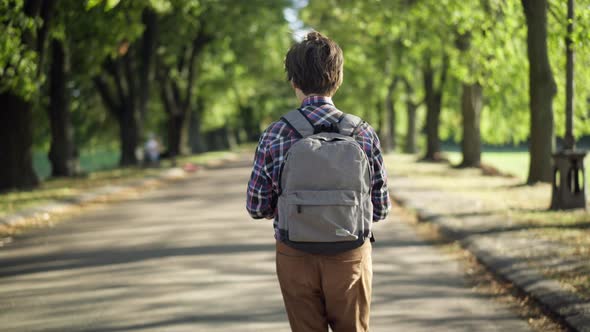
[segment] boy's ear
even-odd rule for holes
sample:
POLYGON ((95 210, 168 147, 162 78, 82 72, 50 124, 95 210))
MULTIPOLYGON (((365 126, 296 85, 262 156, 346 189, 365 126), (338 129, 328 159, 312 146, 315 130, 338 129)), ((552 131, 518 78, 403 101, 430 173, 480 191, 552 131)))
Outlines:
POLYGON ((299 89, 299 88, 291 79, 290 83, 293 89, 299 89))

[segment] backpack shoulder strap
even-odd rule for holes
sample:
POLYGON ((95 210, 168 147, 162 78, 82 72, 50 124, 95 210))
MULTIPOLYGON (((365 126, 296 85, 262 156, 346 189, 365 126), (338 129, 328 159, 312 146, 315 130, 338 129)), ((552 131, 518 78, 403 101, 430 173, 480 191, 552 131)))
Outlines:
POLYGON ((300 135, 304 138, 314 134, 314 129, 308 119, 303 115, 299 109, 291 111, 283 116, 281 119, 289 125, 300 135))
POLYGON ((358 126, 362 124, 363 120, 359 117, 354 115, 349 114, 345 114, 341 119, 338 124, 339 130, 342 135, 349 136, 353 136, 358 126))

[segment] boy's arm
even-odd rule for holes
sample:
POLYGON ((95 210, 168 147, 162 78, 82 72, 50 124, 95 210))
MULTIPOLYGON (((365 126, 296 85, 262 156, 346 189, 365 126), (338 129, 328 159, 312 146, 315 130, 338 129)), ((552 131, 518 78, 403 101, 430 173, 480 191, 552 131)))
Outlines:
POLYGON ((382 156, 380 142, 378 137, 374 130, 372 130, 373 141, 372 158, 373 169, 372 188, 371 197, 373 205, 373 221, 378 221, 386 218, 391 208, 391 204, 387 184, 387 176, 382 156))
POLYGON ((248 183, 247 196, 247 209, 252 218, 257 219, 273 219, 275 214, 275 209, 276 201, 271 179, 269 167, 272 169, 272 158, 268 152, 266 147, 267 143, 266 141, 267 135, 263 133, 256 151, 252 173, 248 183))

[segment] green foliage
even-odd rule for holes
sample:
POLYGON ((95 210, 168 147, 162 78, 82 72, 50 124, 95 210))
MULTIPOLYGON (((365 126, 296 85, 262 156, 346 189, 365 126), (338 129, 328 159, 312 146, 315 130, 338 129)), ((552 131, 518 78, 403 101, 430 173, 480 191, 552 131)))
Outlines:
POLYGON ((139 2, 131 1, 125 1, 107 11, 104 8, 109 8, 107 4, 92 6, 86 10, 82 2, 75 0, 64 0, 59 3, 63 6, 58 10, 69 46, 72 59, 71 60, 75 78, 84 81, 90 81, 98 72, 102 70, 101 65, 106 57, 116 57, 126 52, 127 47, 140 36, 143 29, 141 22, 141 13, 144 5, 139 2))
POLYGON ((25 15, 23 8, 23 0, 18 1, 6 0, 0 0, 0 28, 2 32, 0 35, 0 92, 10 91, 22 97, 27 100, 31 100, 36 94, 38 87, 38 79, 37 75, 38 67, 37 61, 38 57, 32 42, 27 42, 35 32, 37 27, 41 22, 25 15))
MULTIPOLYGON (((522 142, 528 139, 529 131, 528 88, 528 64, 526 46, 526 26, 520 1, 483 0, 477 1, 425 0, 403 1, 366 1, 338 0, 326 1, 312 0, 301 14, 306 26, 327 34, 339 43, 345 54, 345 81, 335 98, 343 109, 360 114, 368 119, 379 119, 377 103, 385 97, 385 89, 394 76, 399 75, 408 79, 417 90, 415 98, 420 99, 423 94, 420 70, 425 58, 431 58, 435 69, 440 66, 443 53, 450 58, 449 78, 445 87, 443 111, 441 115, 441 137, 461 140, 460 82, 481 84, 484 92, 484 108, 482 112, 481 132, 484 142, 496 144, 522 142), (362 100, 363 110, 356 111, 358 100, 362 100)), ((576 136, 590 133, 589 108, 587 99, 590 95, 590 42, 590 1, 578 0, 574 38, 577 52, 576 77, 576 136)), ((550 0, 549 39, 550 55, 559 92, 555 99, 556 123, 557 134, 563 134, 564 128, 565 53, 566 1, 550 0)), ((396 100, 404 99, 402 89, 395 92, 396 100)), ((404 121, 402 112, 397 113, 402 117, 398 121, 404 121)), ((397 102, 398 110, 404 106, 397 102)))
POLYGON ((389 4, 385 2, 329 1, 310 1, 309 5, 301 11, 301 16, 306 25, 327 35, 337 41, 343 50, 345 59, 344 66, 344 79, 343 84, 333 98, 339 107, 346 111, 363 117, 375 126, 378 121, 378 112, 377 108, 386 92, 385 89, 391 79, 394 61, 392 40, 396 40, 396 35, 390 34, 383 20, 389 19, 388 13, 396 13, 385 9, 389 4))
POLYGON ((119 0, 88 0, 87 3, 86 7, 87 9, 91 9, 95 7, 100 5, 104 5, 105 12, 106 11, 110 10, 113 8, 121 1, 119 0))
POLYGON ((173 69, 179 60, 178 55, 186 44, 202 29, 213 39, 198 60, 197 81, 193 93, 204 99, 205 108, 203 123, 205 131, 226 125, 239 129, 243 125, 239 112, 240 108, 249 105, 255 106, 257 117, 265 118, 267 114, 272 113, 269 117, 274 118, 289 105, 289 99, 285 98, 289 91, 289 85, 284 81, 283 66, 283 58, 290 42, 287 25, 281 13, 287 4, 286 0, 270 2, 261 0, 247 2, 235 1, 202 1, 197 4, 179 1, 168 15, 163 17, 162 29, 166 34, 164 43, 160 45, 158 52, 172 69, 171 74, 183 88, 186 83, 186 75, 173 69), (184 27, 174 29, 170 26, 179 26, 184 27))
MULTIPOLYGON (((266 118, 266 114, 280 111, 285 108, 287 94, 291 97, 288 85, 284 82, 282 61, 290 40, 282 10, 290 3, 286 0, 269 3, 263 0, 248 2, 233 0, 223 1, 207 0, 195 1, 173 0, 125 1, 91 0, 84 1, 65 0, 57 2, 51 22, 50 37, 64 41, 70 56, 70 74, 68 87, 72 93, 70 103, 77 144, 82 148, 110 145, 118 140, 116 120, 105 112, 93 82, 94 77, 105 70, 104 59, 116 59, 128 52, 137 52, 144 28, 141 15, 147 5, 158 15, 157 55, 159 64, 169 68, 168 77, 175 82, 180 90, 184 91, 189 81, 187 68, 179 65, 186 60, 187 45, 202 31, 212 39, 197 59, 196 81, 190 94, 193 103, 199 95, 205 102, 204 121, 205 128, 213 128, 229 124, 237 128, 242 125, 239 116, 240 106, 255 104, 260 117, 266 118)), ((165 129, 166 118, 160 99, 160 82, 156 81, 152 88, 149 101, 145 127, 146 132, 161 132, 165 129)), ((36 147, 48 150, 49 125, 44 110, 46 106, 44 101, 36 115, 36 147)), ((27 91, 32 92, 40 90, 33 84, 27 91)), ((30 55, 34 58, 37 54, 31 50, 30 55)), ((37 67, 32 67, 31 74, 37 71, 37 67)), ((27 77, 19 74, 21 80, 27 77)))
MULTIPOLYGON (((575 56, 574 89, 574 136, 590 133, 590 29, 590 0, 576 0, 575 27, 573 36, 575 56)), ((554 99, 553 109, 555 114, 554 118, 556 134, 562 137, 565 133, 565 99, 566 51, 565 40, 567 33, 567 1, 550 1, 548 16, 549 50, 551 64, 558 91, 554 99)))
MULTIPOLYGON (((54 38, 63 41, 70 56, 70 75, 67 86, 70 92, 70 110, 77 143, 83 150, 102 146, 115 147, 119 138, 115 118, 105 112, 93 81, 95 75, 105 72, 105 59, 118 59, 128 52, 139 52, 145 27, 141 15, 146 7, 156 13, 158 26, 156 54, 158 65, 168 67, 167 79, 173 80, 182 92, 189 86, 189 72, 183 64, 186 60, 188 47, 200 32, 209 38, 196 60, 194 83, 190 92, 190 110, 200 108, 204 131, 224 126, 242 133, 250 116, 262 128, 297 104, 284 73, 283 58, 294 37, 283 12, 288 7, 292 16, 296 6, 305 25, 294 32, 300 38, 308 28, 316 29, 335 39, 345 52, 344 84, 333 98, 343 110, 362 116, 378 129, 385 120, 384 103, 389 85, 396 78, 406 79, 414 89, 412 96, 407 96, 404 84, 400 82, 393 91, 398 133, 403 136, 405 129, 405 101, 409 98, 417 102, 424 99, 422 71, 426 59, 430 59, 435 70, 439 71, 444 55, 449 58, 449 73, 445 86, 440 130, 442 139, 461 140, 460 96, 462 83, 479 82, 484 92, 481 131, 484 142, 496 144, 524 142, 529 136, 528 65, 526 54, 526 25, 520 2, 499 0, 457 1, 447 0, 365 1, 343 0, 312 0, 303 8, 298 1, 238 0, 160 0, 138 1, 103 0, 61 0, 56 3, 50 22, 48 39, 54 38)), ((0 91, 11 91, 35 103, 35 146, 46 151, 49 145, 49 123, 45 115, 47 88, 42 84, 51 64, 46 61, 42 64, 34 40, 44 23, 23 14, 23 0, 0 0, 0 91)), ((589 107, 590 81, 590 0, 577 0, 574 38, 576 55, 575 135, 590 134, 589 107)), ((566 6, 564 1, 550 0, 548 46, 558 90, 554 106, 557 135, 563 134, 564 118, 566 6)), ((155 132, 162 137, 167 121, 160 95, 162 82, 155 80, 152 86, 144 126, 145 132, 155 132)), ((423 105, 419 110, 418 123, 423 122, 423 105)))

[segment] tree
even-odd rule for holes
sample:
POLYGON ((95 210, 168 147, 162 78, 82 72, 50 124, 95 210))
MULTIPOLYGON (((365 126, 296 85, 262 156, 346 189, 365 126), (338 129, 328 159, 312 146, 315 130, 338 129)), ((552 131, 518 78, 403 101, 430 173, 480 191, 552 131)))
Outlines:
POLYGON ((530 109, 530 163, 527 183, 544 182, 552 182, 551 158, 554 147, 554 133, 552 101, 556 91, 556 86, 549 61, 547 42, 547 0, 522 0, 523 7, 527 24, 527 43, 529 66, 529 87, 530 109))
POLYGON ((50 123, 51 133, 51 144, 48 157, 51 163, 52 169, 51 175, 54 177, 75 175, 79 171, 77 148, 74 141, 74 136, 70 113, 70 98, 71 92, 68 88, 68 84, 70 72, 70 64, 68 51, 63 40, 54 37, 51 42, 51 60, 49 74, 49 104, 47 108, 50 123))
POLYGON ((403 152, 413 154, 418 152, 417 145, 417 110, 421 103, 415 101, 415 95, 413 86, 407 78, 404 78, 403 82, 404 82, 406 93, 405 92, 406 115, 406 133, 404 145, 403 152))
MULTIPOLYGON (((172 3, 171 10, 159 18, 159 24, 165 34, 159 44, 156 62, 157 68, 158 86, 160 90, 160 98, 167 116, 167 156, 174 157, 182 153, 183 143, 189 139, 183 139, 188 133, 187 122, 189 115, 195 117, 200 114, 190 112, 194 105, 194 89, 197 78, 198 60, 205 48, 213 39, 212 33, 208 30, 207 23, 210 8, 207 2, 201 3, 178 1, 172 3)), ((193 119, 192 122, 194 126, 199 119, 193 119)))
POLYGON ((230 123, 237 135, 238 140, 250 142, 257 142, 261 131, 265 115, 293 107, 293 93, 289 84, 284 78, 284 57, 291 41, 288 32, 288 27, 283 15, 283 9, 289 5, 289 1, 274 1, 271 6, 268 2, 258 0, 253 7, 242 8, 235 12, 233 17, 240 17, 243 27, 247 29, 249 33, 245 34, 235 27, 228 29, 229 41, 225 50, 228 55, 224 64, 225 78, 232 81, 225 81, 230 87, 232 99, 236 105, 238 111, 232 116, 235 120, 230 123), (261 20, 266 24, 260 24, 261 20))
POLYGON ((196 60, 197 66, 195 81, 192 92, 195 96, 189 113, 191 145, 194 151, 198 151, 203 145, 204 134, 208 131, 215 133, 206 136, 216 142, 208 142, 209 147, 227 148, 236 141, 252 141, 257 140, 261 130, 261 123, 266 114, 275 113, 286 108, 291 98, 284 98, 285 90, 291 96, 287 83, 282 79, 284 54, 288 46, 287 27, 281 11, 287 6, 286 1, 275 1, 271 3, 262 0, 245 3, 241 1, 205 2, 201 3, 206 13, 201 14, 199 20, 190 20, 204 26, 211 39, 196 60), (239 20, 239 26, 232 23, 239 20))
POLYGON ((51 14, 51 1, 35 0, 9 2, 5 1, 0 2, 0 20, 3 32, 0 36, 0 90, 0 103, 3 107, 0 117, 0 184, 0 190, 28 188, 38 185, 39 181, 32 167, 32 110, 38 94, 38 82, 42 80, 40 73, 40 62, 44 57, 49 18, 51 14))
POLYGON ((430 55, 426 55, 422 69, 424 95, 425 93, 426 117, 425 129, 426 133, 426 151, 423 160, 430 161, 436 161, 440 159, 440 137, 439 133, 440 121, 440 115, 442 107, 444 87, 447 78, 448 64, 448 56, 443 55, 439 71, 438 83, 434 81, 436 72, 432 63, 432 59, 430 55))
POLYGON ((195 36, 185 52, 180 53, 179 56, 184 56, 187 58, 177 61, 178 65, 176 69, 178 74, 184 76, 186 83, 183 91, 177 81, 172 78, 171 69, 163 64, 159 64, 160 70, 158 71, 159 83, 161 86, 161 96, 168 118, 168 125, 167 130, 168 136, 168 155, 171 157, 181 154, 182 137, 187 117, 190 113, 191 106, 193 106, 193 89, 196 77, 197 57, 202 53, 204 47, 209 43, 212 38, 205 32, 203 27, 195 36))
MULTIPOLYGON (((514 53, 510 41, 518 38, 520 8, 515 8, 514 4, 487 0, 454 3, 451 10, 462 15, 451 15, 450 26, 454 31, 457 52, 453 54, 454 59, 451 74, 461 82, 461 99, 460 103, 462 126, 461 144, 463 159, 459 166, 466 167, 478 167, 481 162, 481 122, 484 105, 483 91, 487 90, 486 104, 495 106, 493 108, 487 107, 486 114, 499 113, 498 108, 505 107, 510 109, 512 115, 520 113, 519 109, 511 105, 497 105, 498 101, 507 98, 501 95, 510 91, 509 87, 514 84, 515 78, 524 76, 519 72, 511 75, 506 75, 507 68, 518 68, 517 64, 519 55, 514 53), (506 77, 511 77, 510 81, 506 81, 506 77)), ((519 99, 520 94, 511 94, 510 99, 519 99)), ((500 138, 505 141, 509 140, 510 136, 500 138)), ((515 132, 513 122, 510 131, 515 132)), ((494 130, 498 132, 497 121, 494 130)))
POLYGON ((67 176, 73 176, 79 172, 78 155, 78 148, 75 142, 73 126, 71 120, 71 98, 72 92, 70 88, 72 79, 70 46, 68 42, 68 35, 67 26, 74 15, 73 12, 79 13, 85 10, 80 3, 69 0, 51 1, 55 7, 53 9, 52 28, 49 34, 51 41, 49 47, 50 60, 47 64, 47 92, 48 102, 47 106, 43 105, 46 109, 49 121, 51 136, 48 158, 51 164, 51 173, 52 177, 67 176))
POLYGON ((481 139, 480 130, 481 112, 483 104, 482 86, 478 83, 468 84, 470 83, 462 83, 461 107, 463 124, 462 125, 463 132, 461 146, 463 159, 460 165, 462 167, 479 167, 481 163, 481 139))
POLYGON ((395 150, 397 143, 396 136, 396 132, 395 128, 397 123, 395 105, 394 94, 396 87, 401 80, 400 76, 395 76, 397 77, 393 77, 391 81, 387 87, 387 93, 385 98, 385 102, 386 116, 388 121, 387 126, 387 132, 383 135, 379 135, 384 138, 382 144, 384 147, 384 151, 391 151, 395 150))
MULTIPOLYGON (((463 159, 459 166, 462 167, 479 167, 481 163, 481 138, 480 129, 481 113, 483 102, 482 85, 478 81, 471 78, 472 82, 464 79, 462 83, 461 105, 462 123, 462 132, 461 147, 463 159)), ((469 57, 468 52, 471 46, 472 33, 470 29, 466 31, 458 32, 456 38, 456 45, 461 54, 469 57)), ((473 75, 473 69, 474 65, 472 60, 468 70, 469 74, 473 75)))
POLYGON ((404 20, 408 5, 404 2, 369 2, 343 1, 336 3, 312 1, 304 11, 302 16, 306 24, 321 31, 337 41, 344 51, 345 62, 344 66, 345 80, 336 96, 339 107, 343 110, 360 115, 376 127, 381 139, 383 151, 395 150, 397 143, 397 123, 400 119, 396 111, 398 84, 407 73, 406 67, 402 65, 406 49, 402 42, 403 32, 395 23, 404 20), (359 96, 362 96, 362 105, 359 105, 359 96))
MULTIPOLYGON (((590 93, 590 43, 586 42, 590 39, 590 0, 577 0, 574 19, 576 23, 571 34, 567 30, 569 20, 567 19, 568 1, 548 0, 547 16, 547 46, 551 68, 567 68, 566 54, 567 46, 566 39, 571 35, 572 47, 576 54, 575 59, 576 65, 574 69, 575 81, 574 92, 572 100, 573 116, 573 132, 577 136, 590 134, 590 116, 587 99, 590 93)), ((564 148, 567 144, 566 137, 566 107, 568 98, 566 93, 558 93, 553 97, 554 128, 556 137, 563 138, 564 148)), ((555 70, 552 74, 559 91, 566 92, 567 80, 567 70, 555 70)))
MULTIPOLYGON (((121 146, 120 166, 133 165, 139 163, 136 154, 142 134, 142 121, 146 107, 154 63, 153 56, 156 40, 156 29, 153 9, 149 6, 124 2, 106 14, 110 20, 103 20, 102 24, 111 22, 122 29, 116 36, 120 38, 110 45, 115 51, 102 62, 102 71, 98 72, 94 79, 95 86, 101 97, 108 112, 116 119, 119 126, 119 134, 121 146)), ((100 25, 104 29, 108 27, 100 25)))

